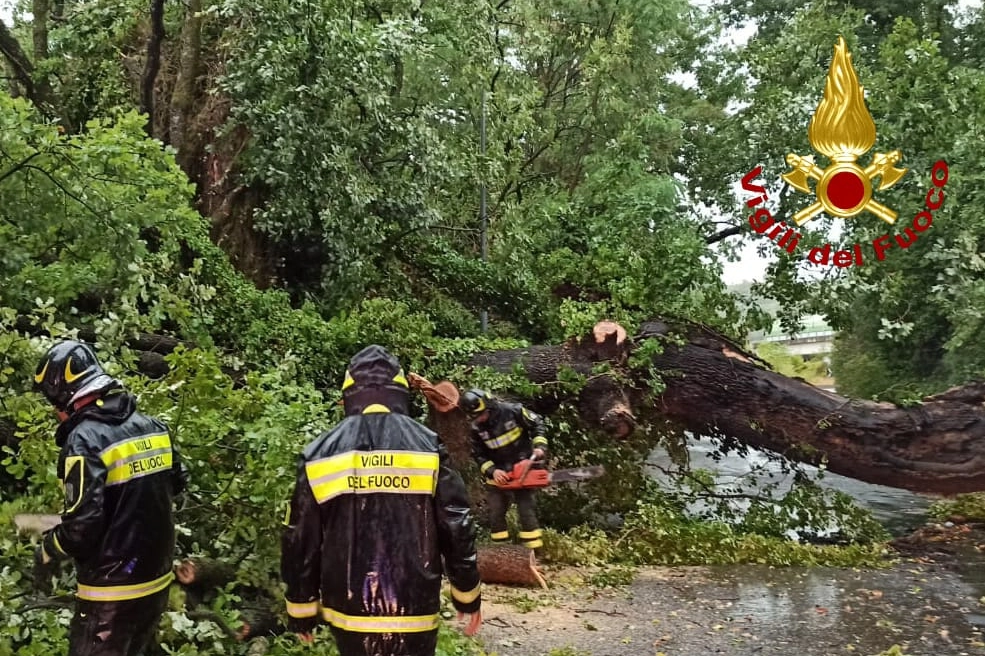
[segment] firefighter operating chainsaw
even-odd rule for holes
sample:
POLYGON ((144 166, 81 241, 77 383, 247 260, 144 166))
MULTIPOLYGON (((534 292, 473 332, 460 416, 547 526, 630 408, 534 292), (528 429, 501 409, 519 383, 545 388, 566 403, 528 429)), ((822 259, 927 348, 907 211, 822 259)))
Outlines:
POLYGON ((505 542, 511 539, 506 520, 506 513, 512 501, 516 502, 521 529, 518 536, 521 544, 531 549, 542 547, 542 533, 536 514, 535 496, 537 488, 547 487, 552 479, 543 465, 548 444, 544 431, 544 423, 541 417, 520 405, 501 401, 482 390, 473 389, 461 396, 460 406, 471 421, 472 431, 471 441, 473 455, 488 483, 487 498, 491 535, 493 542, 505 542))

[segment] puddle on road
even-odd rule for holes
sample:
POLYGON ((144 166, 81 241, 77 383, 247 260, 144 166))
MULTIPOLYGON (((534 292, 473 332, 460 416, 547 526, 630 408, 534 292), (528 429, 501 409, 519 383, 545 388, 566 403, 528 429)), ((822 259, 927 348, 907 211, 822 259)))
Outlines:
POLYGON ((795 646, 798 654, 878 654, 895 644, 905 646, 904 653, 912 655, 965 654, 985 654, 982 631, 985 626, 985 607, 977 602, 985 592, 985 573, 978 571, 978 581, 963 580, 956 572, 934 565, 904 566, 888 570, 858 570, 827 568, 804 569, 746 565, 705 569, 704 580, 720 589, 708 595, 718 598, 717 611, 726 613, 730 622, 739 622, 748 633, 758 636, 761 644, 775 646, 777 651, 766 650, 757 653, 783 653, 784 645, 795 646))

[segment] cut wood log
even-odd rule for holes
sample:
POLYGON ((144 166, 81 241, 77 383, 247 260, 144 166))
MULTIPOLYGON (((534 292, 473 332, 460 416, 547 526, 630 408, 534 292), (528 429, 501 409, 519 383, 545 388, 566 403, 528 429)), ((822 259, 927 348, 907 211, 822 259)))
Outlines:
POLYGON ((183 586, 200 590, 209 590, 221 587, 236 579, 236 573, 233 567, 220 561, 200 558, 185 559, 175 568, 175 574, 179 583, 183 586))
POLYGON ((425 378, 415 373, 408 373, 408 379, 411 387, 420 390, 432 407, 439 412, 446 413, 453 411, 458 407, 459 397, 459 392, 457 387, 449 381, 443 381, 433 384, 425 378))
POLYGON ((285 630, 279 623, 276 615, 267 608, 245 606, 241 610, 241 619, 243 624, 238 633, 238 640, 248 640, 263 636, 280 634, 285 630))
POLYGON ((482 582, 509 585, 518 585, 548 589, 547 582, 537 567, 536 556, 533 550, 517 545, 492 545, 479 547, 477 551, 480 578, 482 582))

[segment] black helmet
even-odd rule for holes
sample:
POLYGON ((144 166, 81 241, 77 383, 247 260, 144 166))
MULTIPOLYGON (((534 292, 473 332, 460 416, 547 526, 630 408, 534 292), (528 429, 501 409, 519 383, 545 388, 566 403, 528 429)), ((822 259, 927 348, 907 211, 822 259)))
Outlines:
POLYGON ((363 349, 350 360, 342 386, 343 398, 346 414, 356 414, 364 412, 369 406, 380 405, 391 411, 406 414, 410 394, 408 382, 398 360, 379 345, 370 345, 363 349))
POLYGON ((459 405, 460 407, 470 419, 473 419, 489 408, 492 404, 492 399, 488 393, 480 389, 472 389, 462 395, 459 405))
POLYGON ((34 379, 35 387, 59 410, 67 411, 72 402, 85 396, 119 384, 119 382, 106 374, 91 347, 78 341, 68 340, 59 343, 49 349, 38 365, 34 379))

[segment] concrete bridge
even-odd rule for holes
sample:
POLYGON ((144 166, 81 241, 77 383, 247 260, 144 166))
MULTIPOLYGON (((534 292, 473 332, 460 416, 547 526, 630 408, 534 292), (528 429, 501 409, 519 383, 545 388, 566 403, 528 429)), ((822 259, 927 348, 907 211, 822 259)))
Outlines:
POLYGON ((764 342, 781 344, 791 355, 798 355, 806 359, 812 356, 825 355, 832 350, 835 333, 820 315, 812 315, 805 319, 803 330, 792 335, 785 334, 776 327, 769 333, 756 332, 750 335, 749 340, 753 347, 764 342))

